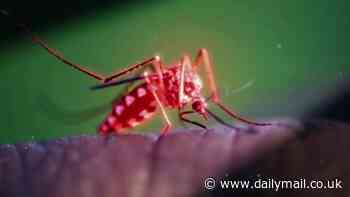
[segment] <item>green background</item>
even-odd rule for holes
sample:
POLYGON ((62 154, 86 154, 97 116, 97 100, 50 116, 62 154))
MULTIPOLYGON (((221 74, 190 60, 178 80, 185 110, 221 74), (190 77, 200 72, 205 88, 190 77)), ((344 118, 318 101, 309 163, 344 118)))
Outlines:
MULTIPOLYGON (((33 17, 34 30, 53 47, 60 51, 69 59, 102 74, 107 74, 156 54, 159 54, 168 64, 178 59, 185 53, 195 55, 198 48, 203 47, 208 49, 214 62, 215 72, 223 101, 246 117, 257 118, 268 118, 300 115, 321 101, 323 97, 338 87, 334 84, 349 77, 350 72, 349 43, 350 18, 346 1, 305 1, 299 0, 291 1, 242 1, 193 1, 180 0, 176 1, 160 1, 121 3, 110 4, 97 8, 91 7, 87 10, 68 19, 52 21, 33 17)), ((0 87, 2 94, 0 100, 0 143, 9 143, 74 135, 95 133, 97 127, 109 110, 99 115, 91 115, 91 119, 85 121, 86 110, 107 104, 121 91, 121 87, 110 88, 102 91, 90 91, 89 87, 96 84, 95 80, 69 68, 49 55, 23 35, 12 34, 12 25, 3 26, 0 54, 0 87)), ((144 131, 159 130, 162 126, 160 117, 135 129, 144 131)), ((77 13, 85 6, 83 1, 81 6, 76 6, 68 11, 77 13)), ((172 118, 176 123, 176 117, 174 112, 172 118)))

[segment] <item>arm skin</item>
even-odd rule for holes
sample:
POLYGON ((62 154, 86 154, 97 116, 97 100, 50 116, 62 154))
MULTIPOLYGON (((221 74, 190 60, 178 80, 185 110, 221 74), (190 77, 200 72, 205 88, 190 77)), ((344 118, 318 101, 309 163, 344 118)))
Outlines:
POLYGON ((234 192, 235 196, 247 196, 245 191, 239 191, 216 189, 210 192, 204 189, 204 179, 210 177, 232 180, 247 180, 255 177, 272 178, 279 180, 303 178, 317 180, 333 180, 337 178, 342 181, 343 189, 331 190, 283 190, 277 193, 270 190, 247 193, 251 196, 281 196, 318 196, 349 196, 350 189, 347 185, 350 180, 350 173, 348 153, 350 149, 350 124, 319 120, 303 122, 292 120, 276 120, 277 125, 266 127, 242 127, 239 133, 220 127, 216 127, 212 130, 206 131, 199 129, 180 129, 166 136, 133 134, 128 135, 103 137, 97 136, 79 136, 41 142, 11 145, 0 145, 0 196, 33 196, 37 197, 46 196, 61 197, 130 196, 134 197, 143 196, 151 197, 195 196, 202 191, 207 196, 229 196, 234 192))
POLYGON ((56 196, 60 197, 99 196, 190 196, 203 189, 203 180, 209 176, 216 176, 228 169, 239 169, 260 157, 264 154, 278 147, 295 138, 296 132, 302 129, 298 122, 290 120, 284 120, 273 126, 263 127, 243 127, 238 133, 226 128, 218 127, 208 131, 200 129, 186 129, 175 131, 165 136, 133 134, 103 137, 97 136, 83 136, 71 137, 43 142, 39 142, 11 145, 0 145, 0 196, 56 196))

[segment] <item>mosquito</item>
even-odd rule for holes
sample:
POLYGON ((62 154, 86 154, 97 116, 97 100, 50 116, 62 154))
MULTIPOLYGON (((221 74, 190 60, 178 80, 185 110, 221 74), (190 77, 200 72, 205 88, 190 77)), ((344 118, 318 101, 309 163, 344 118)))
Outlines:
POLYGON ((111 111, 97 129, 99 134, 104 135, 112 133, 123 134, 126 130, 134 127, 144 122, 154 116, 159 108, 164 120, 164 126, 161 131, 161 134, 166 134, 172 129, 172 124, 167 114, 166 109, 177 109, 180 120, 197 126, 206 129, 208 128, 201 123, 187 118, 191 114, 197 114, 202 118, 207 121, 209 116, 221 123, 230 127, 234 127, 224 121, 208 109, 208 101, 214 104, 232 118, 251 125, 262 126, 268 126, 272 123, 259 123, 240 116, 235 112, 224 105, 220 98, 214 76, 212 63, 207 49, 203 48, 199 49, 193 62, 190 56, 186 54, 176 63, 170 65, 166 65, 159 56, 154 56, 143 61, 126 67, 117 72, 105 76, 87 69, 88 66, 84 66, 74 63, 66 58, 56 50, 50 47, 47 43, 34 33, 25 25, 20 25, 30 36, 33 42, 39 45, 51 55, 72 68, 93 78, 100 83, 90 88, 93 90, 98 90, 124 84, 128 84, 123 93, 113 101, 111 111), (206 81, 205 83, 209 89, 209 97, 204 97, 203 84, 199 70, 204 69, 206 81))

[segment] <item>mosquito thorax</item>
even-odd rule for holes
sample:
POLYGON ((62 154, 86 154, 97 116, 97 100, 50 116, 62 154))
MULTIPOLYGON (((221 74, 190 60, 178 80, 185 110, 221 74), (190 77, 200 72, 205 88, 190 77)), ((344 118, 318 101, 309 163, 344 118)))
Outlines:
POLYGON ((176 108, 180 105, 182 106, 192 103, 197 98, 201 97, 202 82, 199 76, 195 72, 189 71, 185 72, 184 77, 184 86, 181 104, 180 104, 179 95, 181 79, 180 76, 180 72, 181 72, 178 66, 175 66, 171 68, 166 70, 163 74, 163 80, 166 91, 165 93, 165 97, 167 101, 168 106, 176 108))

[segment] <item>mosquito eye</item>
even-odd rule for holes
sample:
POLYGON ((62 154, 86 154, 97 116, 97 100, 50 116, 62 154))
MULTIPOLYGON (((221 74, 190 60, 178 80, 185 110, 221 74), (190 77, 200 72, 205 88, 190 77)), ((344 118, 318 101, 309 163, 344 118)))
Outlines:
POLYGON ((192 107, 194 111, 201 113, 203 111, 203 107, 201 102, 199 101, 195 101, 194 103, 193 101, 192 107))

